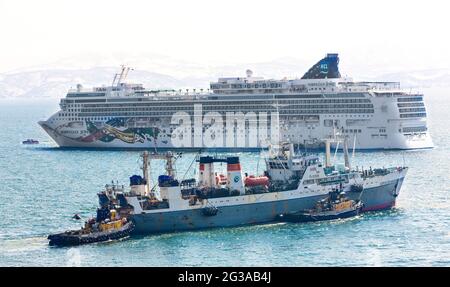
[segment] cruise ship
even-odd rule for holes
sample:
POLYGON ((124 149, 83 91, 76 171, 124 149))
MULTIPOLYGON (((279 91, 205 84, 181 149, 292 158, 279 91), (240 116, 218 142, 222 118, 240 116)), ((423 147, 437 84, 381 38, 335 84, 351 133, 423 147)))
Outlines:
POLYGON ((60 102, 61 109, 45 121, 39 121, 40 125, 60 147, 95 148, 141 148, 194 149, 209 148, 229 150, 259 150, 275 142, 289 142, 299 147, 323 148, 324 139, 337 132, 351 139, 355 149, 413 149, 433 147, 427 124, 427 114, 423 94, 402 90, 399 82, 358 82, 340 75, 338 54, 328 54, 310 68, 301 78, 276 80, 253 76, 253 72, 247 69, 245 77, 220 78, 215 82, 210 82, 210 89, 162 90, 145 89, 141 84, 128 83, 126 79, 131 68, 123 67, 120 73, 116 74, 111 85, 86 89, 79 84, 75 89, 71 89, 60 102))

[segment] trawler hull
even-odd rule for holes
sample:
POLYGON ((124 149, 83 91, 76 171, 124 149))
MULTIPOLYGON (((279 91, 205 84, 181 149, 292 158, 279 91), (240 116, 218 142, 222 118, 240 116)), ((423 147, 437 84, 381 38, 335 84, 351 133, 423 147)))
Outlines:
MULTIPOLYGON (((257 202, 244 204, 223 206, 217 206, 218 210, 217 214, 213 216, 205 216, 201 209, 194 209, 174 211, 165 211, 150 213, 134 214, 132 218, 135 224, 135 232, 140 234, 161 233, 195 230, 211 228, 241 226, 245 225, 264 224, 278 222, 277 216, 284 213, 297 212, 301 210, 313 208, 317 201, 326 198, 327 194, 312 196, 282 200, 265 202, 257 202)), ((364 205, 363 211, 371 211, 388 209, 394 206, 399 191, 403 181, 403 177, 396 180, 392 181, 380 186, 365 189, 361 196, 361 200, 364 205)), ((347 194, 350 199, 359 199, 360 193, 347 194)))
POLYGON ((278 214, 296 211, 314 206, 317 201, 326 197, 326 193, 324 195, 314 196, 303 198, 266 202, 217 207, 219 211, 215 216, 205 216, 200 209, 185 210, 142 214, 134 215, 133 218, 136 228, 135 233, 161 233, 223 227, 228 227, 268 223, 275 222, 278 214))

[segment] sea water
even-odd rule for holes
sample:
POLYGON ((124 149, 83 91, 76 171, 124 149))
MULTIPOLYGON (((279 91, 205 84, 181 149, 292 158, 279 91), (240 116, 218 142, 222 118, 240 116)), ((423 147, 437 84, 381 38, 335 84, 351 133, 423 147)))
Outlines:
MULTIPOLYGON (((80 227, 84 222, 72 219, 73 214, 78 213, 85 219, 95 214, 98 201, 96 193, 113 180, 127 186, 129 176, 141 173, 139 151, 120 151, 65 149, 59 149, 38 125, 36 121, 45 119, 58 110, 58 99, 0 100, 0 266, 418 266, 450 266, 450 100, 449 91, 444 89, 425 89, 429 125, 435 148, 425 150, 358 152, 352 160, 353 166, 378 167, 406 165, 410 167, 395 208, 389 211, 366 213, 356 218, 326 222, 301 224, 276 224, 143 236, 117 242, 102 243, 68 248, 48 247, 47 234, 80 227), (22 145, 21 141, 29 138, 41 140, 39 145, 22 145)), ((239 153, 244 170, 254 173, 262 173, 264 166, 263 158, 257 153, 239 153)), ((175 162, 179 177, 196 177, 194 170, 185 173, 195 157, 195 153, 185 153, 175 162)), ((151 172, 154 179, 164 172, 163 162, 154 161, 151 172)), ((336 160, 342 161, 342 153, 338 153, 336 160)))

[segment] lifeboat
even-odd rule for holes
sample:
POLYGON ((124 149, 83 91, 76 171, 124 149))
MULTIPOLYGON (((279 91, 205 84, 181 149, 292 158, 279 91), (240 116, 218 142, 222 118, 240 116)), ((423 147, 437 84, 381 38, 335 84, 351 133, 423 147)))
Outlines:
POLYGON ((253 175, 250 175, 244 179, 244 182, 245 186, 253 187, 254 186, 268 186, 269 184, 269 178, 266 176, 259 176, 257 177, 253 175))

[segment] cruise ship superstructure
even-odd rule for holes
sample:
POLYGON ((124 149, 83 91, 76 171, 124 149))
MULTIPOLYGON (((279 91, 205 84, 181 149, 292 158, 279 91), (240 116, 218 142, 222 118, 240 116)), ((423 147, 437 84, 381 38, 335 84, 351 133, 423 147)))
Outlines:
POLYGON ((349 138, 357 149, 404 149, 431 148, 433 144, 428 130, 426 109, 423 95, 402 90, 398 82, 356 82, 341 75, 338 68, 339 59, 337 54, 329 54, 305 73, 303 77, 294 79, 269 80, 254 76, 249 69, 245 77, 219 78, 217 82, 210 83, 210 89, 174 90, 149 90, 138 84, 130 84, 125 81, 129 69, 124 67, 121 73, 115 76, 112 86, 85 89, 80 85, 67 93, 60 103, 61 109, 47 120, 38 122, 60 147, 119 148, 194 148, 209 147, 229 149, 259 149, 272 141, 275 133, 278 140, 312 148, 323 146, 323 139, 338 131, 349 138), (227 115, 245 114, 243 127, 232 121, 232 127, 224 128, 224 132, 217 135, 214 146, 205 144, 205 131, 217 121, 206 121, 208 112, 223 116, 224 127, 228 124, 227 115), (173 118, 176 114, 186 115, 185 121, 173 118), (200 121, 200 130, 194 125, 200 121), (200 107, 200 118, 196 114, 200 107), (179 127, 184 123, 184 130, 179 127))

